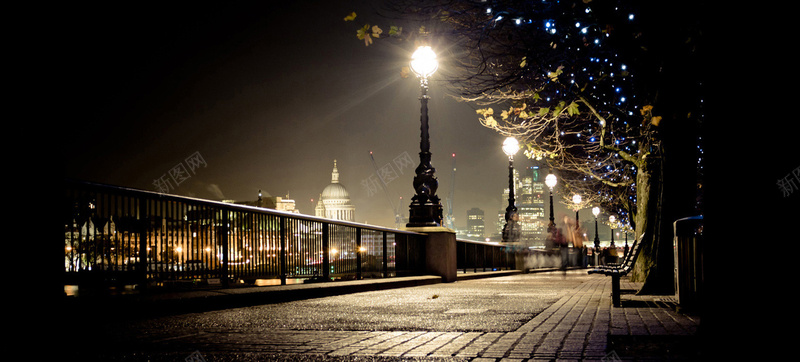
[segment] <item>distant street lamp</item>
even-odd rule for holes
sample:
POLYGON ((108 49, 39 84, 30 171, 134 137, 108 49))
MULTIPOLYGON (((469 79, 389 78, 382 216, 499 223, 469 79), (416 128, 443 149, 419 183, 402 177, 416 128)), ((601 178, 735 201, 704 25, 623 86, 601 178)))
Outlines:
POLYGON ((421 46, 413 53, 410 68, 420 79, 421 89, 421 115, 420 120, 421 126, 420 157, 420 165, 415 169, 416 175, 413 180, 413 186, 416 191, 409 208, 409 221, 406 226, 410 227, 442 226, 442 206, 439 198, 436 194, 438 187, 438 181, 435 175, 435 169, 431 164, 427 103, 429 98, 427 94, 428 86, 428 79, 438 68, 437 56, 429 46, 421 46))
POLYGON ((557 182, 557 178, 553 173, 547 175, 545 179, 545 183, 548 187, 550 191, 550 212, 549 219, 550 221, 548 225, 548 232, 552 233, 555 228, 554 216, 553 205, 553 189, 557 182))
POLYGON ((628 243, 628 239, 627 234, 628 234, 627 227, 627 225, 625 229, 624 228, 625 243, 624 250, 624 254, 622 255, 627 255, 627 253, 629 249, 628 243))
POLYGON ((609 216, 609 220, 611 231, 611 237, 610 248, 614 248, 615 247, 614 238, 614 225, 616 221, 616 217, 614 215, 610 215, 612 216, 609 216))
POLYGON ((519 150, 519 143, 514 137, 509 137, 504 140, 502 148, 504 153, 508 156, 509 162, 509 192, 508 205, 506 209, 505 218, 506 223, 502 232, 502 240, 505 242, 510 242, 517 241, 516 235, 513 231, 518 229, 515 227, 517 222, 514 217, 516 216, 517 210, 515 203, 513 172, 513 157, 519 150))
POLYGON ((593 207, 592 212, 595 217, 595 231, 594 246, 594 250, 593 254, 595 257, 595 265, 599 265, 599 256, 600 242, 598 232, 598 223, 597 218, 600 212, 600 208, 598 207, 593 207))
POLYGON ((573 203, 575 203, 576 213, 576 224, 575 229, 578 230, 579 228, 579 216, 580 204, 582 200, 582 198, 579 194, 575 194, 573 197, 573 203))

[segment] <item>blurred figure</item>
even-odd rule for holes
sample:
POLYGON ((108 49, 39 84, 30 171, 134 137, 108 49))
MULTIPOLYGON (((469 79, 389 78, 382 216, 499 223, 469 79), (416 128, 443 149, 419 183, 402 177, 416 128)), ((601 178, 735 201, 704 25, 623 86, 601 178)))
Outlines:
POLYGON ((567 247, 571 244, 576 255, 575 261, 575 265, 581 267, 586 267, 585 257, 586 259, 586 249, 584 248, 585 234, 584 230, 577 224, 575 220, 567 216, 563 216, 563 221, 567 231, 565 235, 567 247))
POLYGON ((519 223, 519 216, 517 212, 512 212, 510 216, 510 220, 508 220, 506 225, 503 230, 503 240, 509 242, 519 242, 521 234, 521 226, 519 223))
POLYGON ((552 250, 558 255, 560 255, 560 260, 561 258, 559 269, 566 271, 568 250, 568 242, 561 228, 555 227, 557 228, 553 228, 547 238, 547 244, 553 248, 552 250))

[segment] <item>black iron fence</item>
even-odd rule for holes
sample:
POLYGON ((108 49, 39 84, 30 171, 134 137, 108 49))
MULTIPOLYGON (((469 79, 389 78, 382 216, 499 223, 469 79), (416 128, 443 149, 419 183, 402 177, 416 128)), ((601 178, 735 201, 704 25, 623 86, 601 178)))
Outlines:
POLYGON ((457 239, 457 267, 459 272, 477 272, 514 269, 516 267, 515 262, 515 253, 514 246, 505 245, 500 243, 483 242, 457 239))
POLYGON ((425 269, 424 234, 355 223, 332 220, 274 210, 67 180, 62 215, 65 227, 64 256, 65 284, 135 284, 144 286, 172 282, 214 283, 250 282, 260 279, 279 279, 285 284, 287 278, 352 279, 421 274, 425 269))

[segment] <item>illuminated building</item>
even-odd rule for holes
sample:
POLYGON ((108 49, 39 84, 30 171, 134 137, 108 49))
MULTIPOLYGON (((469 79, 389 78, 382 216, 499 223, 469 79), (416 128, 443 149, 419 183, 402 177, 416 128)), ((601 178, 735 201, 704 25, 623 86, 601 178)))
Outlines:
MULTIPOLYGON (((526 167, 522 176, 515 169, 514 176, 514 180, 517 210, 519 217, 518 223, 520 224, 521 232, 521 241, 527 245, 543 245, 545 237, 547 222, 545 215, 545 207, 544 198, 545 186, 538 166, 526 167)), ((501 234, 504 223, 504 217, 505 209, 498 212, 497 234, 501 234)), ((502 198, 504 200, 508 198, 509 189, 505 189, 502 198)))
POLYGON ((484 211, 478 208, 473 208, 467 211, 467 236, 473 238, 477 238, 481 240, 484 238, 485 234, 484 211))
POLYGON ((347 221, 355 221, 355 206, 351 204, 350 198, 349 194, 344 185, 339 182, 339 174, 336 161, 335 159, 332 174, 331 183, 325 187, 319 197, 315 211, 315 216, 331 219, 347 221))

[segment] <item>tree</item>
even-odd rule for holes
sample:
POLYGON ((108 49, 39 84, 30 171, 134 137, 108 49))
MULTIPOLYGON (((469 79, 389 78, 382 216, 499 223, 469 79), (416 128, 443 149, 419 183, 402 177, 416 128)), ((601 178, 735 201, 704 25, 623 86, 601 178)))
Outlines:
MULTIPOLYGON (((702 115, 698 95, 701 76, 691 71, 701 49, 701 28, 696 21, 668 10, 677 8, 689 15, 693 12, 673 2, 668 8, 657 2, 570 0, 554 1, 444 1, 434 2, 394 1, 390 10, 426 33, 428 40, 444 44, 450 52, 445 82, 458 97, 479 107, 476 111, 481 123, 503 135, 516 137, 523 146, 528 157, 544 161, 559 174, 559 184, 568 198, 575 193, 635 229, 635 236, 646 234, 633 278, 645 282, 645 291, 668 291, 672 286, 672 247, 671 224, 676 218, 694 214, 696 178, 684 175, 697 171, 695 158, 697 127, 702 115)), ((419 39, 419 33, 408 33, 405 39, 419 39)))

